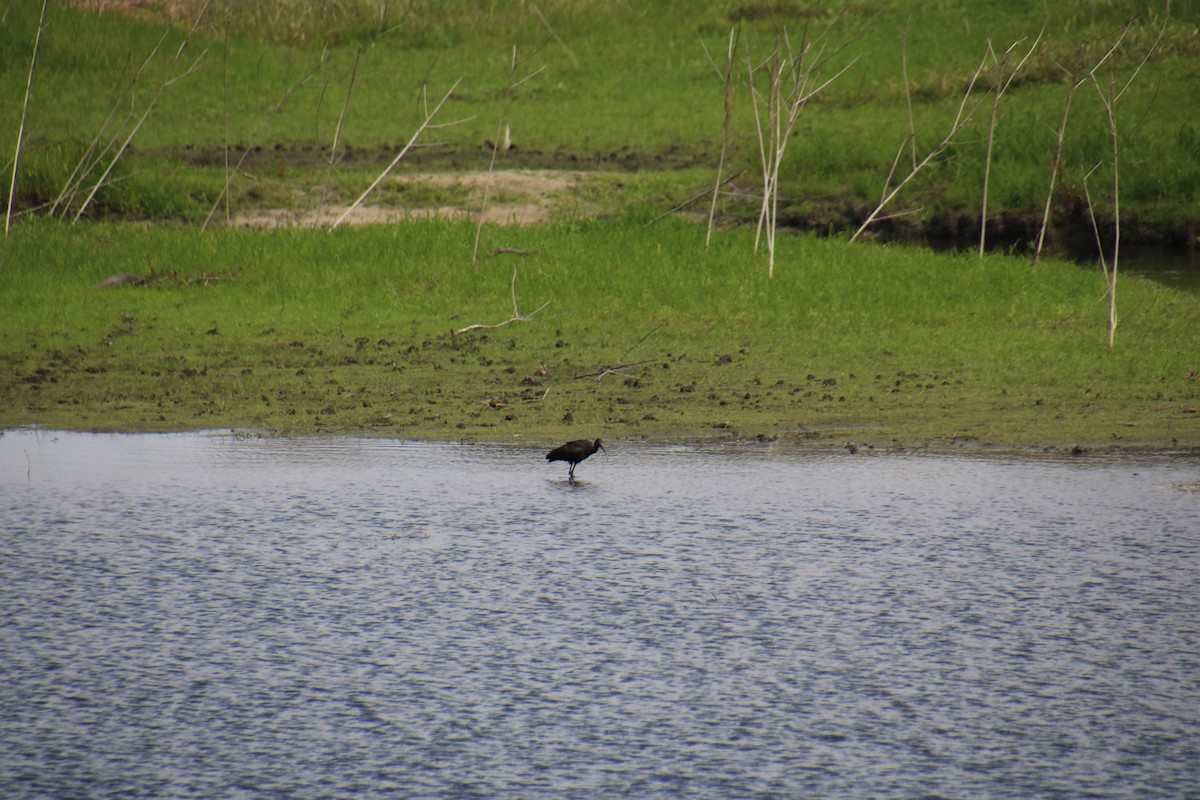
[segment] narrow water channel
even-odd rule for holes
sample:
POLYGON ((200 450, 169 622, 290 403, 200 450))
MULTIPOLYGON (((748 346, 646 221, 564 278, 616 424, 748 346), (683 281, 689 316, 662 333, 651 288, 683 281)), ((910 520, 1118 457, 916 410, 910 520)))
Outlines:
POLYGON ((209 434, 119 436, 9 431, 0 436, 0 793, 7 798, 419 797, 638 798, 1194 797, 1200 773, 1200 461, 1173 457, 1048 459, 806 453, 769 446, 651 446, 616 442, 579 466, 575 485, 541 447, 412 443, 378 439, 261 439, 209 434))

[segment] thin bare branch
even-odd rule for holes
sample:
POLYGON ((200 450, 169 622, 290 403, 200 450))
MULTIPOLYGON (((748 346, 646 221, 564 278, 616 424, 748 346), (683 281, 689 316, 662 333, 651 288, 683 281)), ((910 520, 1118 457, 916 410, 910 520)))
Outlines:
POLYGON ((549 305, 551 301, 546 301, 534 311, 526 315, 520 313, 516 293, 517 268, 514 267, 510 288, 513 310, 513 316, 502 322, 494 324, 488 324, 476 323, 457 330, 452 331, 452 336, 455 337, 475 330, 500 328, 516 322, 525 322, 534 321, 535 315, 549 305))
POLYGON ((352 93, 356 83, 359 64, 363 49, 359 45, 351 72, 349 84, 343 106, 335 131, 331 148, 325 182, 319 201, 316 225, 320 226, 326 197, 331 179, 333 168, 338 159, 338 148, 345 119, 348 113, 352 93))
POLYGON ((404 147, 374 181, 360 195, 350 207, 346 209, 334 223, 331 228, 338 228, 349 216, 398 164, 409 151, 462 81, 464 77, 460 76, 431 111, 427 115, 425 119, 412 135, 404 147))
MULTIPOLYGON (((999 107, 1003 96, 1018 73, 1035 51, 1044 32, 1044 28, 1038 35, 1031 47, 1006 77, 1003 71, 1008 57, 1022 40, 1013 43, 1000 58, 996 59, 999 72, 993 86, 993 102, 987 141, 980 222, 980 233, 978 254, 981 259, 985 251, 989 187, 995 131, 997 123, 999 107)), ((989 39, 989 49, 991 49, 991 44, 989 39)))
MULTIPOLYGON (((724 71, 720 70, 709 54, 709 58, 722 82, 724 99, 724 115, 722 131, 722 143, 709 212, 705 243, 706 248, 710 244, 714 226, 716 210, 719 197, 719 189, 728 181, 723 181, 722 177, 730 139, 733 115, 733 101, 736 84, 734 73, 736 62, 736 42, 738 29, 736 25, 731 29, 724 71)), ((705 47, 706 56, 709 52, 705 47)))
POLYGON ((176 77, 165 80, 159 87, 154 96, 139 120, 130 132, 79 208, 73 220, 77 222, 86 211, 91 202, 99 191, 106 183, 109 175, 157 105, 163 94, 171 85, 189 76, 198 69, 207 53, 205 49, 196 59, 190 67, 176 77))
POLYGON ((695 202, 711 194, 719 193, 720 188, 744 174, 745 170, 742 170, 729 177, 716 186, 707 188, 680 203, 646 223, 643 227, 648 228, 665 218, 674 214, 695 202))
POLYGON ((1085 71, 1074 70, 1058 65, 1061 69, 1071 77, 1071 83, 1064 101, 1063 113, 1058 130, 1051 168, 1050 181, 1043 209, 1042 220, 1037 239, 1032 265, 1036 266, 1043 252, 1050 219, 1050 213, 1058 176, 1061 170, 1062 158, 1066 128, 1073 99, 1076 93, 1083 84, 1094 77, 1095 73, 1109 60, 1123 41, 1131 28, 1132 22, 1128 22, 1121 30, 1118 36, 1096 62, 1085 71))
MULTIPOLYGON (((902 45, 902 79, 904 84, 905 98, 909 127, 909 139, 912 167, 915 168, 917 163, 917 150, 915 124, 911 95, 911 91, 907 71, 907 56, 908 36, 911 23, 911 13, 906 19, 902 45)), ((887 184, 885 181, 885 193, 887 184)), ((889 172, 889 182, 891 176, 889 172)))
MULTIPOLYGON (((58 214, 61 208, 63 219, 69 213, 69 209, 82 187, 83 180, 91 174, 118 144, 119 136, 113 136, 102 149, 99 142, 116 116, 118 109, 123 107, 126 99, 141 76, 151 63, 171 31, 167 29, 137 68, 132 72, 120 91, 116 92, 110 104, 109 112, 63 186, 51 207, 50 215, 58 214)), ((131 110, 126 116, 122 126, 134 118, 131 110)))
POLYGON ((237 163, 231 172, 227 171, 226 180, 214 204, 202 226, 202 230, 206 230, 217 210, 228 195, 233 179, 240 170, 253 148, 253 144, 261 135, 269 121, 282 110, 290 98, 316 74, 324 65, 328 57, 328 49, 326 47, 316 65, 289 87, 274 108, 260 123, 259 127, 237 163))
POLYGON ((849 241, 853 242, 872 224, 878 219, 883 210, 918 173, 952 144, 959 131, 971 121, 975 112, 983 102, 983 98, 976 100, 974 104, 968 107, 970 96, 986 64, 987 54, 981 60, 965 91, 949 131, 940 143, 936 146, 891 190, 851 237, 849 241))
POLYGON ((15 196, 29 106, 36 69, 36 63, 45 21, 45 16, 48 0, 43 0, 38 26, 34 42, 16 145, 11 177, 5 224, 5 235, 9 235, 14 208, 15 196))
POLYGON ((554 40, 566 54, 575 68, 581 67, 579 61, 571 50, 559 36, 555 30, 550 24, 536 3, 531 3, 530 7, 554 40))
POLYGON ((1117 101, 1118 95, 1115 75, 1111 76, 1107 88, 1107 94, 1092 72, 1091 79, 1105 109, 1112 146, 1112 192, 1113 238, 1109 287, 1109 324, 1108 347, 1110 352, 1113 348, 1117 321, 1116 294, 1119 260, 1120 236, 1119 177, 1119 136, 1117 124, 1117 101))
POLYGON ((478 258, 487 205, 490 198, 496 160, 500 151, 510 146, 507 119, 508 110, 515 88, 540 73, 545 67, 540 68, 521 80, 516 80, 516 75, 520 62, 518 56, 518 47, 514 45, 505 85, 501 107, 501 112, 497 124, 496 138, 493 144, 478 217, 472 255, 472 263, 476 262, 478 258))
POLYGON ((1101 264, 1106 286, 1106 290, 1110 282, 1108 265, 1100 230, 1095 214, 1094 205, 1090 193, 1088 181, 1091 174, 1100 166, 1098 162, 1092 169, 1081 175, 1081 180, 1084 190, 1087 208, 1099 259, 1101 264))

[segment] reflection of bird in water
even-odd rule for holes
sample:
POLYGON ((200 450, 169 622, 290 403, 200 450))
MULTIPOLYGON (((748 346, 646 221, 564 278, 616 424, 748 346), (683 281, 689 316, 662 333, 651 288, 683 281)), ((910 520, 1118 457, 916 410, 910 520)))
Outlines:
POLYGON ((556 461, 566 461, 570 463, 569 480, 574 481, 574 469, 580 463, 598 450, 606 451, 598 437, 594 442, 584 439, 568 442, 552 450, 546 455, 546 459, 551 462, 556 461))

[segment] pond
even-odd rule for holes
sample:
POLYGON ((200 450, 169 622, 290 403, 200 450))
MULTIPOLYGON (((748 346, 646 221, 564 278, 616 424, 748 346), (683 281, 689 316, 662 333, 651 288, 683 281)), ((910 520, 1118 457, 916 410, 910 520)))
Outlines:
POLYGON ((0 679, 0 781, 5 797, 580 798, 1180 797, 1195 794, 1200 771, 1200 461, 1185 457, 1006 458, 908 454, 825 454, 765 445, 658 446, 617 442, 579 466, 575 484, 536 447, 339 438, 283 439, 211 434, 111 435, 10 431, 0 436, 0 679))

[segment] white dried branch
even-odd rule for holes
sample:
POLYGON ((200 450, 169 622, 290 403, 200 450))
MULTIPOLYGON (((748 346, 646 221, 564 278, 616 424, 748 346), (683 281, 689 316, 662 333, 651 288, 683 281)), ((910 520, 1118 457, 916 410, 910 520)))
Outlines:
POLYGON ((346 209, 334 223, 331 228, 338 228, 349 216, 384 179, 412 148, 422 133, 427 129, 434 118, 463 80, 463 76, 460 76, 433 109, 428 112, 424 120, 412 135, 406 144, 387 167, 380 174, 360 195, 350 207, 346 209))
POLYGON ((527 322, 534 321, 535 315, 549 305, 551 301, 547 301, 529 314, 522 314, 519 309, 516 293, 517 268, 514 268, 510 286, 510 290, 513 308, 513 316, 499 323, 491 324, 477 323, 452 331, 452 336, 456 337, 475 330, 500 328, 516 322, 527 322))

